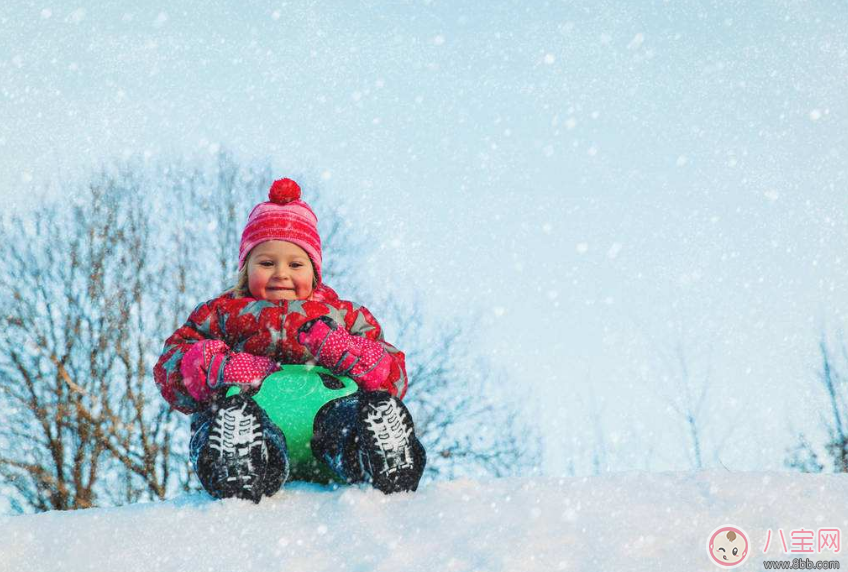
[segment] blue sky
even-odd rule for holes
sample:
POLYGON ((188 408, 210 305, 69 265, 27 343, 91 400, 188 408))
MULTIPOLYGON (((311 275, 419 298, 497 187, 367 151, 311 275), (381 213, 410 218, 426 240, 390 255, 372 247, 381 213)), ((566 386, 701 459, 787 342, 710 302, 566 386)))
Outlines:
POLYGON ((37 3, 15 0, 0 7, 0 197, 15 210, 35 207, 30 190, 52 180, 77 176, 103 161, 136 154, 155 157, 200 156, 225 146, 244 159, 271 157, 281 173, 308 173, 375 243, 373 288, 387 283, 402 297, 418 291, 434 311, 460 318, 479 314, 478 346, 511 373, 515 384, 502 398, 524 400, 538 415, 549 438, 546 469, 559 473, 573 454, 578 472, 587 472, 597 443, 596 416, 607 444, 608 468, 686 468, 683 428, 668 407, 676 391, 661 356, 682 342, 694 380, 709 387, 704 408, 707 441, 724 443, 719 460, 732 469, 779 468, 792 429, 815 429, 820 396, 814 380, 818 334, 843 326, 846 314, 846 100, 848 71, 848 8, 837 2, 439 2, 223 2, 219 3, 111 2, 37 3))

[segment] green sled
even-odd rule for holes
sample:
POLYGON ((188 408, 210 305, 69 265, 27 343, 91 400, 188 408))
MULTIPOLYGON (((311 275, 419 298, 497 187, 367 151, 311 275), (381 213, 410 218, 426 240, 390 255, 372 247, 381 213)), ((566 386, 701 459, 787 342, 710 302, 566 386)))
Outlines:
MULTIPOLYGON (((356 392, 358 388, 352 378, 335 375, 323 367, 306 365, 283 365, 281 369, 265 378, 259 391, 251 396, 265 411, 269 417, 283 432, 286 438, 290 464, 290 479, 321 483, 340 482, 325 463, 317 460, 312 453, 311 445, 314 429, 314 420, 319 410, 329 402, 356 392)), ((227 392, 227 396, 239 393, 239 387, 233 387, 227 392)))

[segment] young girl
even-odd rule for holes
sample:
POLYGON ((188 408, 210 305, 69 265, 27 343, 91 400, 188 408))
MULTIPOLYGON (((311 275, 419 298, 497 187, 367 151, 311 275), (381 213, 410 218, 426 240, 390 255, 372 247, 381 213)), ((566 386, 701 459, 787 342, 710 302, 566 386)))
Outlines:
POLYGON ((254 207, 241 236, 238 279, 235 288, 198 306, 183 325, 167 339, 153 374, 163 396, 176 410, 192 414, 191 461, 203 487, 216 498, 246 497, 256 501, 278 491, 290 474, 285 436, 250 396, 258 390, 265 378, 285 364, 315 363, 354 380, 360 389, 353 394, 333 401, 321 409, 313 424, 312 454, 345 483, 369 482, 385 493, 416 490, 426 462, 425 452, 415 435, 411 416, 401 401, 407 389, 404 354, 383 340, 382 327, 365 307, 342 299, 321 280, 322 254, 315 213, 301 199, 300 187, 290 179, 276 180, 269 191, 270 200, 254 207), (242 389, 237 395, 225 396, 233 385, 242 389))

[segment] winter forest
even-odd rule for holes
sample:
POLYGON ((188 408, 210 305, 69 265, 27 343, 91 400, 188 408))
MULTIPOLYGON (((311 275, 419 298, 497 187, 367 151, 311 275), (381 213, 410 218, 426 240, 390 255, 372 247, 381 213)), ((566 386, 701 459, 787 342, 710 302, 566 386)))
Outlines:
MULTIPOLYGON (((596 499, 645 488, 644 496, 628 497, 629 516, 615 521, 641 539, 636 522, 666 476, 681 480, 677 500, 743 482, 750 497, 764 473, 790 491, 820 483, 845 489, 833 474, 848 473, 848 200, 846 80, 848 76, 848 7, 832 1, 469 2, 417 1, 196 3, 129 2, 54 4, 15 0, 0 7, 0 490, 0 527, 49 511, 156 505, 196 507, 205 494, 188 462, 189 417, 168 407, 152 379, 165 340, 196 306, 235 285, 240 237, 249 213, 281 176, 296 179, 317 215, 324 253, 324 279, 345 299, 357 300, 379 315, 387 340, 405 352, 410 384, 405 400, 428 458, 416 508, 436 514, 469 495, 484 507, 494 498, 538 482, 543 498, 562 499, 570 485, 596 499)), ((548 543, 525 549, 538 563, 460 559, 444 569, 611 569, 626 566, 628 555, 586 568, 591 556, 543 556, 561 538, 551 531, 548 543)), ((709 504, 695 538, 722 524, 709 504)), ((541 519, 569 539, 571 517, 541 519)), ((614 531, 602 503, 589 526, 614 531)), ((337 491, 339 502, 377 502, 353 492, 337 491)), ((370 503, 370 518, 395 518, 370 503)), ((293 497, 314 493, 295 484, 293 497)), ((203 511, 229 511, 227 503, 203 511)))

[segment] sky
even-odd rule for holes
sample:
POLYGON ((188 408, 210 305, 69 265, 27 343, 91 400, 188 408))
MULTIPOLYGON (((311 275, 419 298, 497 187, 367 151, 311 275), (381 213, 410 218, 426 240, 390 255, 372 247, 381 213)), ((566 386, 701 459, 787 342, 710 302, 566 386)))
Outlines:
POLYGON ((306 173, 329 195, 375 247, 364 274, 374 289, 423 298, 433 316, 466 322, 477 348, 511 376, 498 399, 514 400, 538 418, 546 437, 546 472, 690 468, 683 423, 673 410, 682 395, 675 352, 682 350, 694 393, 706 389, 701 411, 707 464, 739 470, 780 468, 795 431, 818 432, 823 394, 816 383, 817 345, 823 330, 835 336, 848 314, 845 291, 848 40, 848 7, 836 1, 454 2, 438 1, 206 2, 12 2, 0 5, 0 198, 13 212, 39 208, 33 192, 52 182, 78 178, 105 161, 138 156, 153 159, 208 156, 227 148, 244 160, 269 158, 281 174, 306 173))

